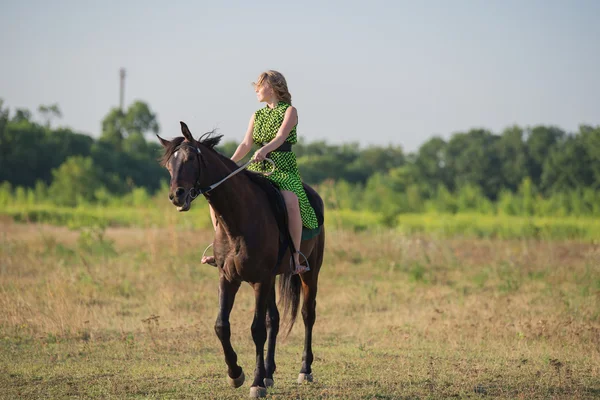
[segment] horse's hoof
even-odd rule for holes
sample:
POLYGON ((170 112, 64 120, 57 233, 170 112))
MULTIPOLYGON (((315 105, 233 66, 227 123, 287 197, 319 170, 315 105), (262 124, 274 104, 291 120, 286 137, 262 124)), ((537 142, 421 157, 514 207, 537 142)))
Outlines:
POLYGON ((307 382, 313 382, 313 378, 312 374, 308 373, 300 373, 297 380, 298 384, 301 384, 307 382))
POLYGON ((227 377, 227 380, 230 386, 234 388, 238 388, 243 385, 243 384, 245 380, 245 376, 243 370, 242 371, 240 375, 240 376, 234 379, 234 378, 227 377))
POLYGON ((267 391, 267 389, 262 387, 254 386, 253 385, 250 389, 250 392, 249 397, 252 398, 259 398, 266 397, 267 391))
POLYGON ((266 378, 265 377, 264 382, 266 388, 271 387, 275 386, 274 385, 274 380, 272 379, 266 378))

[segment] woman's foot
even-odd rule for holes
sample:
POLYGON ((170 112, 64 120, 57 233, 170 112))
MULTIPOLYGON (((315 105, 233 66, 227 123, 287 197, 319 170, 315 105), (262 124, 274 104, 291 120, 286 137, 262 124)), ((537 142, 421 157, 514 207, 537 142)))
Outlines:
POLYGON ((202 255, 201 262, 201 263, 206 264, 208 264, 216 267, 216 261, 214 256, 206 256, 205 254, 207 253, 208 249, 212 247, 213 245, 212 243, 207 246, 202 255))
MULTIPOLYGON (((299 255, 298 251, 294 256, 293 258, 295 266, 293 273, 292 272, 293 275, 306 273, 306 272, 310 271, 310 269, 308 265, 304 265, 300 264, 299 255)), ((308 264, 308 262, 306 259, 306 263, 308 264)))
POLYGON ((213 265, 211 266, 216 266, 215 256, 205 256, 201 258, 201 263, 206 264, 213 265))
POLYGON ((302 274, 310 271, 310 268, 307 266, 299 264, 297 264, 294 273, 293 271, 293 275, 302 274))

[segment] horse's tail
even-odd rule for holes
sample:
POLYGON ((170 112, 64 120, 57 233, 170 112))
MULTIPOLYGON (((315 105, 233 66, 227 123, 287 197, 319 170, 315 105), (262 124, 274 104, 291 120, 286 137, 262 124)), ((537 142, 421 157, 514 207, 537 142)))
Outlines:
POLYGON ((284 268, 285 272, 280 275, 279 282, 279 305, 282 310, 283 318, 281 319, 284 323, 285 337, 287 337, 291 331, 297 317, 300 300, 300 295, 301 281, 299 275, 293 273, 288 268, 284 268))

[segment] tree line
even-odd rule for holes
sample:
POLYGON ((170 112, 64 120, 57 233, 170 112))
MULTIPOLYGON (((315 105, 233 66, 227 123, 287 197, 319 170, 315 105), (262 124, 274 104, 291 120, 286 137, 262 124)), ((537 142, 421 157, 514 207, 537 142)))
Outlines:
MULTIPOLYGON (((452 134, 450 138, 432 137, 412 153, 405 153, 401 146, 372 146, 364 149, 355 143, 333 145, 323 141, 301 142, 294 146, 303 180, 318 185, 331 207, 366 209, 392 214, 429 211, 452 212, 471 211, 534 215, 600 215, 600 126, 581 125, 577 132, 567 132, 555 126, 538 125, 531 127, 510 126, 498 134, 485 129, 473 129, 452 134)), ((168 180, 168 173, 156 163, 163 149, 158 144, 149 140, 151 134, 159 132, 157 117, 146 102, 136 101, 125 110, 111 108, 101 123, 102 131, 98 139, 61 127, 51 127, 62 116, 57 104, 38 107, 37 117, 27 109, 9 110, 0 99, 0 179, 5 191, 22 187, 61 205, 99 202, 111 196, 121 196, 143 188, 151 196, 168 180)), ((229 140, 217 149, 230 157, 238 144, 229 140)))

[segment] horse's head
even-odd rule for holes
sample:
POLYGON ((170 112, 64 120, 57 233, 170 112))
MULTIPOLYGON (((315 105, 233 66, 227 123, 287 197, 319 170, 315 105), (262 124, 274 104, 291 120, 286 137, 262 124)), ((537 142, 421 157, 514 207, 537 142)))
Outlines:
POLYGON ((214 146, 219 143, 221 136, 210 136, 203 140, 198 141, 194 139, 188 127, 184 122, 180 122, 183 137, 177 137, 170 141, 164 139, 158 136, 159 141, 166 150, 161 160, 161 165, 165 166, 170 174, 169 198, 178 211, 189 211, 192 200, 199 194, 198 189, 202 187, 206 186, 210 183, 203 181, 210 178, 206 173, 207 162, 206 157, 211 153, 214 146))

